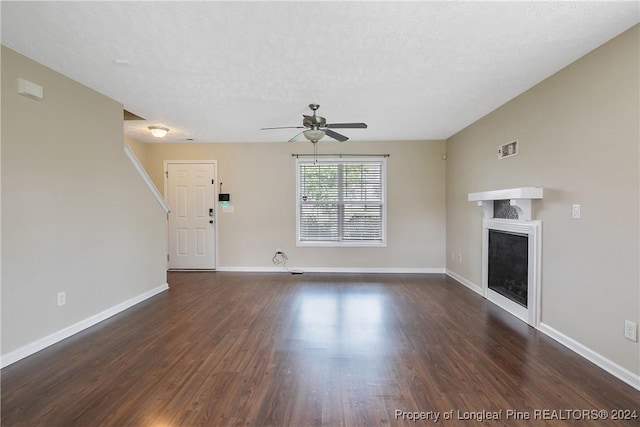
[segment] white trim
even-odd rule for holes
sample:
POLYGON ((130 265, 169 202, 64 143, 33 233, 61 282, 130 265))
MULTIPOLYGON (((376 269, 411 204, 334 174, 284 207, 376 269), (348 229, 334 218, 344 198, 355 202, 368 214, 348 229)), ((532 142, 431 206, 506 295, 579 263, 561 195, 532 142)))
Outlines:
POLYGON ((48 347, 115 315, 135 305, 168 289, 170 287, 166 283, 116 305, 70 326, 39 339, 16 350, 1 356, 0 365, 3 368, 48 347))
MULTIPOLYGON (((385 240, 377 242, 371 241, 298 241, 296 242, 296 246, 301 247, 351 247, 370 248, 374 248, 387 247, 387 244, 385 240)), ((300 218, 298 213, 297 218, 298 226, 299 228, 299 220, 300 218)), ((297 235, 299 236, 299 231, 297 235)), ((384 229, 383 234, 384 236, 384 229)), ((384 206, 383 209, 384 212, 384 206)))
POLYGON ((393 274, 444 274, 445 270, 444 268, 376 268, 378 267, 370 268, 352 268, 330 267, 311 267, 307 268, 293 268, 296 270, 302 270, 306 272, 331 273, 370 273, 393 274))
POLYGON ((593 363, 604 370, 638 390, 640 390, 640 375, 634 373, 619 365, 582 344, 544 323, 540 323, 537 329, 541 332, 593 363))
POLYGON ((161 206, 167 214, 171 211, 165 200, 161 195, 159 191, 137 158, 134 153, 127 144, 124 144, 124 151, 127 156, 131 161, 135 168, 146 184, 151 191, 154 197, 161 206))
POLYGON ((535 187, 522 187, 516 188, 469 193, 468 194, 468 201, 486 201, 514 199, 543 199, 543 188, 535 187))
POLYGON ((271 273, 288 272, 282 267, 236 267, 233 266, 229 267, 217 267, 216 270, 218 272, 252 272, 267 273, 271 273))
POLYGON ((542 225, 540 221, 525 221, 502 219, 490 219, 484 218, 482 229, 483 248, 482 255, 482 288, 484 296, 502 308, 534 327, 538 326, 540 322, 541 304, 541 244, 542 234, 541 229, 542 225), (528 235, 528 284, 529 288, 526 315, 521 312, 518 305, 500 304, 508 299, 498 298, 493 293, 490 298, 488 283, 488 248, 489 230, 503 231, 528 235), (509 311, 513 307, 517 310, 509 311))
MULTIPOLYGON (((354 268, 332 267, 307 267, 287 266, 287 269, 291 271, 313 273, 378 273, 401 274, 445 274, 445 268, 354 268)), ((282 267, 235 267, 219 267, 215 270, 222 272, 288 272, 282 267)))
POLYGON ((476 201, 478 205, 483 207, 484 219, 490 219, 494 217, 494 202, 497 200, 509 200, 510 205, 514 207, 518 214, 518 219, 522 221, 530 221, 532 217, 531 199, 543 199, 543 188, 535 187, 523 187, 517 188, 468 193, 468 201, 476 201))
POLYGON ((475 292, 484 298, 484 294, 482 288, 482 287, 470 281, 448 269, 446 269, 446 275, 475 292))
POLYGON ((524 322, 529 323, 529 312, 528 308, 521 305, 504 296, 499 293, 492 290, 489 287, 486 291, 486 299, 506 311, 515 316, 524 322))
POLYGON ((174 163, 179 164, 217 164, 217 160, 165 160, 164 163, 165 168, 164 169, 165 173, 167 170, 167 165, 170 164, 174 163))
MULTIPOLYGON (((387 214, 387 157, 374 156, 353 156, 346 158, 337 155, 322 157, 322 160, 316 160, 313 162, 339 163, 343 164, 348 163, 381 163, 382 197, 382 237, 380 241, 345 241, 341 240, 337 241, 301 241, 300 238, 300 176, 300 164, 305 163, 311 163, 310 159, 296 157, 295 164, 295 170, 296 180, 295 184, 296 222, 296 246, 301 247, 364 247, 368 248, 383 247, 387 247, 387 231, 388 227, 387 214)), ((342 223, 341 218, 338 222, 342 223)))

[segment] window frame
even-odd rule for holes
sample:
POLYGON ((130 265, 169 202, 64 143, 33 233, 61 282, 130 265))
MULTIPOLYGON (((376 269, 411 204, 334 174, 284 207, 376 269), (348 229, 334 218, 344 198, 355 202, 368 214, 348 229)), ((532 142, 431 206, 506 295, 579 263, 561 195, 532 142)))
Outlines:
MULTIPOLYGON (((323 157, 315 160, 305 157, 296 157, 295 169, 296 180, 295 185, 296 221, 296 246, 303 247, 387 247, 387 160, 386 156, 354 156, 346 157, 337 156, 333 157, 323 157), (301 177, 300 168, 300 164, 313 164, 314 162, 319 163, 335 163, 346 164, 350 163, 354 164, 365 163, 380 163, 381 167, 382 219, 381 224, 382 228, 381 232, 382 236, 381 240, 357 241, 348 240, 326 241, 317 241, 301 240, 301 205, 300 182, 301 177)), ((339 199, 338 203, 342 205, 346 202, 339 199)), ((342 230, 343 226, 339 222, 339 229, 342 230)), ((339 221, 342 221, 342 217, 339 217, 339 221)))

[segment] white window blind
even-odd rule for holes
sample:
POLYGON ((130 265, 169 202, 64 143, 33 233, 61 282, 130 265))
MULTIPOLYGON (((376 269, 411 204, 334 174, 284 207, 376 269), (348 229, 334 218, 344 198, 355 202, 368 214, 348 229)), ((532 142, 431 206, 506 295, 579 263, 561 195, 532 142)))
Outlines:
POLYGON ((297 164, 298 235, 298 244, 339 245, 383 245, 385 234, 384 226, 385 198, 385 159, 375 158, 362 160, 325 159, 317 161, 298 159, 297 164))

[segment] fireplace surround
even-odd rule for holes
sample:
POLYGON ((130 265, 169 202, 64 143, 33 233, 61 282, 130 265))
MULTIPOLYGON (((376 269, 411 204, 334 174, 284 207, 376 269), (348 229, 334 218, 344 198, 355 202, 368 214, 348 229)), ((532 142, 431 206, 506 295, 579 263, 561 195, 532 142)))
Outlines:
POLYGON ((543 188, 524 187, 473 193, 469 193, 469 201, 474 201, 483 207, 484 215, 482 227, 483 238, 482 259, 482 293, 487 299, 535 328, 539 325, 540 319, 541 286, 540 282, 541 264, 541 221, 532 220, 532 208, 531 201, 543 198, 543 188))

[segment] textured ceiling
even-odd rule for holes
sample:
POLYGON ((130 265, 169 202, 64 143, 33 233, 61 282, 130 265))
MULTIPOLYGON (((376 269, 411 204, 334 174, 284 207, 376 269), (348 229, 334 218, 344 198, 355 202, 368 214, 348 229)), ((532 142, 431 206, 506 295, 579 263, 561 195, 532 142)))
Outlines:
POLYGON ((639 22, 639 2, 310 2, 1 2, 1 43, 123 104, 124 108, 148 120, 125 122, 125 134, 142 141, 157 142, 145 127, 156 123, 172 129, 163 141, 238 142, 286 141, 298 132, 294 129, 260 131, 262 127, 299 126, 310 102, 322 105, 318 113, 331 122, 367 122, 369 129, 340 130, 353 140, 414 140, 447 138, 557 71, 639 22))

